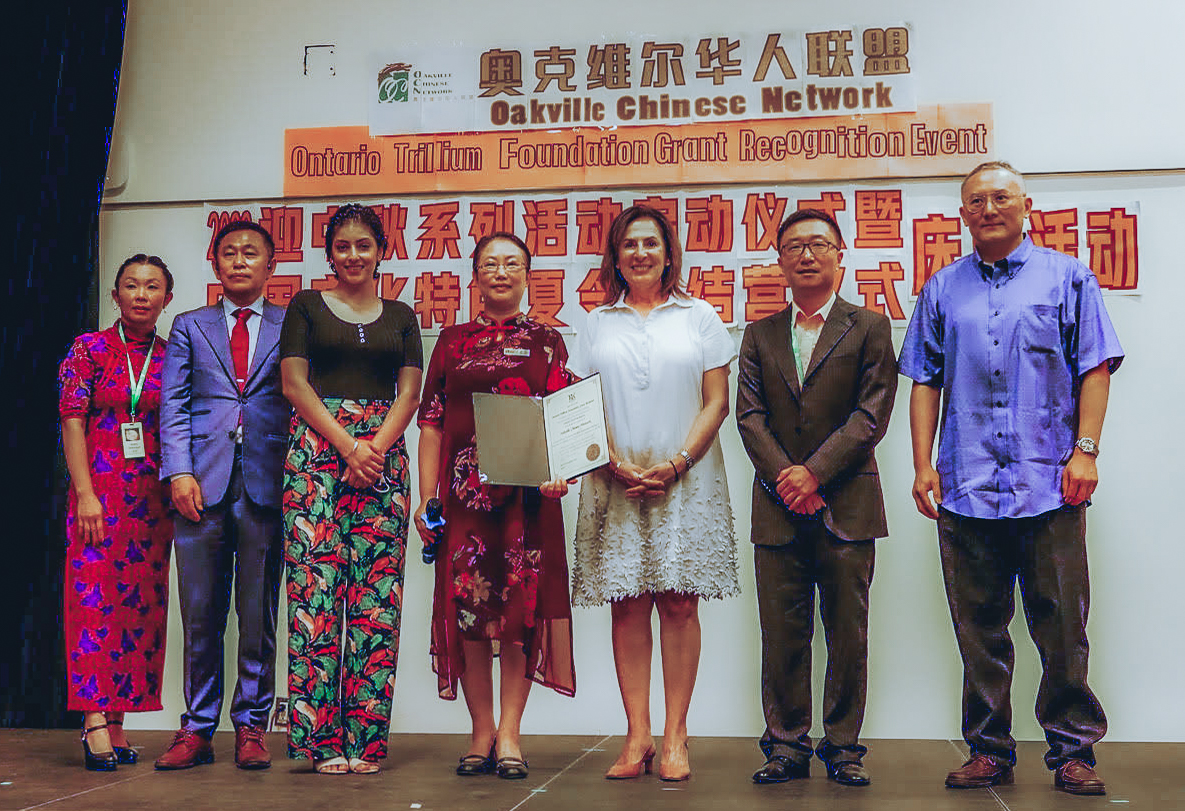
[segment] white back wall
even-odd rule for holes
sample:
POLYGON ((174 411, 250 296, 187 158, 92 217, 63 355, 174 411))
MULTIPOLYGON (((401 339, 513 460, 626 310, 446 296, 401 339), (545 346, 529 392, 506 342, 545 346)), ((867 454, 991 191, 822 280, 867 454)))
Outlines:
MULTIPOLYGON (((920 104, 988 101, 994 106, 996 154, 1028 173, 1036 208, 1044 195, 1100 191, 1139 202, 1141 296, 1109 296, 1107 304, 1129 358, 1114 378, 1100 464, 1102 482, 1088 521, 1093 591, 1091 681, 1110 718, 1112 740, 1181 740, 1185 711, 1177 686, 1185 661, 1174 612, 1185 551, 1172 509, 1179 498, 1171 461, 1185 384, 1166 342, 1185 292, 1173 246, 1185 216, 1185 172, 1180 91, 1171 90, 1185 73, 1185 58, 1175 41, 1185 13, 1176 6, 1140 0, 1124 4, 1004 1, 989 9, 904 0, 887 15, 881 4, 868 1, 780 6, 780 26, 912 23, 911 53, 920 104)), ((489 4, 472 2, 398 3, 365 0, 333 5, 309 0, 251 3, 209 0, 198 7, 161 0, 131 0, 108 192, 101 220, 102 282, 108 289, 120 260, 139 250, 162 255, 178 277, 174 312, 203 304, 210 275, 202 203, 280 199, 284 128, 365 123, 370 54, 383 47, 454 40, 484 43, 502 37, 568 38, 572 32, 701 35, 764 29, 773 7, 763 2, 693 3, 658 0, 647 5, 611 0, 598 3, 518 2, 493 14, 489 4), (332 43, 334 74, 303 75, 304 47, 332 43)), ((934 527, 913 510, 907 410, 909 383, 903 380, 888 435, 878 451, 892 536, 880 542, 872 597, 870 682, 866 738, 958 738, 961 671, 940 576, 934 527)), ((759 699, 759 637, 748 536, 751 470, 731 417, 722 432, 742 560, 740 598, 703 604, 703 658, 689 722, 692 733, 757 737, 763 728, 759 699)), ((528 733, 620 733, 625 731, 610 649, 608 608, 575 610, 578 697, 570 700, 536 688, 524 722, 528 733)), ((469 728, 464 703, 438 701, 427 654, 432 581, 412 533, 392 731, 462 732, 469 728)), ((1019 616, 1014 625, 1018 662, 1013 694, 1017 738, 1042 738, 1031 712, 1040 666, 1019 616)), ((181 631, 174 588, 165 679, 165 711, 129 718, 129 726, 174 728, 181 710, 181 631)), ((906 194, 958 196, 956 179, 894 179, 906 194)), ((655 723, 662 723, 661 679, 656 660, 652 700, 655 723)), ((285 634, 280 630, 280 694, 285 693, 285 634)), ((816 638, 816 685, 822 683, 822 632, 816 638)), ((234 629, 227 634, 228 674, 233 674, 234 629)), ((575 495, 564 503, 571 537, 575 495)))

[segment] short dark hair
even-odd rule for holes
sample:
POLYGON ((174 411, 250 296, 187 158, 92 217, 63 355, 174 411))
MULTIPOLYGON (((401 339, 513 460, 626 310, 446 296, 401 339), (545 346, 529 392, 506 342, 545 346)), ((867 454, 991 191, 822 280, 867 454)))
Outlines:
POLYGON ((154 266, 161 270, 166 280, 166 294, 171 293, 174 286, 174 280, 172 275, 165 263, 159 256, 142 253, 137 253, 124 261, 118 270, 112 287, 118 288, 122 276, 128 267, 135 265, 145 264, 154 266))
POLYGON ((275 245, 271 233, 261 225, 251 220, 232 220, 221 227, 215 237, 213 251, 216 262, 222 240, 229 234, 239 231, 252 231, 261 235, 267 248, 270 260, 275 256, 275 245))
POLYGON ((962 180, 960 186, 960 197, 967 182, 980 173, 995 170, 1002 170, 1010 173, 1020 179, 1023 187, 1024 183, 1024 176, 1016 168, 1006 161, 997 160, 985 162, 980 164, 971 170, 962 180))
POLYGON ((638 220, 651 219, 656 223, 663 238, 667 260, 661 279, 661 291, 664 296, 674 294, 681 297, 688 297, 681 284, 681 267, 682 255, 677 230, 660 210, 646 205, 637 204, 622 211, 613 221, 608 232, 599 275, 599 283, 604 291, 602 305, 611 304, 628 291, 628 285, 618 269, 618 246, 624 239, 629 226, 638 220))
POLYGON ((345 224, 351 222, 358 223, 367 228, 375 239, 379 249, 379 254, 376 268, 386 256, 388 242, 381 219, 371 207, 358 203, 346 203, 337 208, 327 223, 325 235, 325 251, 327 260, 332 261, 332 244, 337 231, 345 224))
POLYGON ((480 255, 491 242, 498 240, 504 240, 510 242, 523 252, 526 259, 526 270, 530 270, 532 259, 532 254, 524 241, 511 232, 497 231, 480 238, 476 244, 472 256, 473 273, 477 273, 480 255))
POLYGON ((778 228, 776 249, 780 251, 782 238, 786 230, 798 222, 809 220, 817 220, 825 222, 833 231, 838 240, 838 248, 842 249, 845 247, 840 227, 834 217, 826 211, 813 208, 803 208, 793 212, 785 218, 778 228))

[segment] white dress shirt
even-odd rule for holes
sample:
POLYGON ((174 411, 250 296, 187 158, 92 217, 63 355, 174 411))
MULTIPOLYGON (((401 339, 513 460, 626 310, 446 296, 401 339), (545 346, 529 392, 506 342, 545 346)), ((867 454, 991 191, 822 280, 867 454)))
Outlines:
MULTIPOLYGON (((262 319, 264 296, 261 296, 245 308, 251 310, 253 316, 247 320, 246 324, 248 332, 249 340, 247 359, 250 370, 256 348, 262 319)), ((228 331, 229 337, 237 321, 237 316, 233 313, 240 308, 224 296, 222 300, 224 315, 228 331)))
POLYGON ((824 322, 825 322, 836 299, 834 291, 824 304, 814 313, 805 313, 796 302, 792 303, 790 316, 791 320, 793 343, 792 349, 795 353, 800 385, 805 372, 808 368, 824 322))
MULTIPOLYGON (((247 364, 248 374, 251 367, 257 344, 262 318, 262 305, 265 297, 261 296, 244 308, 250 310, 253 314, 246 322, 249 341, 248 345, 247 364)), ((238 319, 234 312, 240 308, 224 296, 222 300, 224 315, 228 331, 228 336, 233 335, 233 329, 238 319)), ((236 444, 242 444, 242 427, 241 422, 236 429, 236 444)))

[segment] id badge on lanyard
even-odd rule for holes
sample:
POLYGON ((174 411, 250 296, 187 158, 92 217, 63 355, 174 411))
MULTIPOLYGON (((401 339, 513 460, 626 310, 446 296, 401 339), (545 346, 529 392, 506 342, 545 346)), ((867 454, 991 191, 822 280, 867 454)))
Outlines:
POLYGON ((155 332, 139 376, 135 376, 121 321, 119 325, 119 334, 124 344, 129 377, 129 412, 131 421, 120 423, 120 434, 124 459, 130 460, 146 458, 143 423, 136 418, 136 411, 146 380, 156 339, 155 332))

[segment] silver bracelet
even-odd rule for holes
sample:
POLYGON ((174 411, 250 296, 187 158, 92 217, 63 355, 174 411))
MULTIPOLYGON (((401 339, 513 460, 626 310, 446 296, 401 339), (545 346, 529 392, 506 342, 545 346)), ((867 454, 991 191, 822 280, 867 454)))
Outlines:
POLYGON ((680 450, 678 454, 682 457, 686 464, 686 470, 688 471, 694 466, 694 461, 690 454, 685 450, 680 450))
POLYGON ((346 455, 346 459, 352 456, 357 449, 359 445, 358 439, 355 439, 351 451, 346 455))

